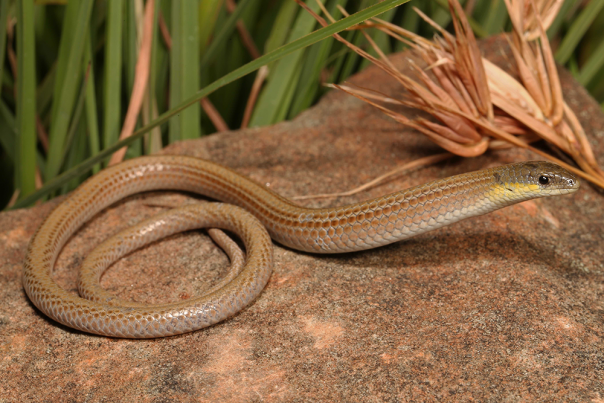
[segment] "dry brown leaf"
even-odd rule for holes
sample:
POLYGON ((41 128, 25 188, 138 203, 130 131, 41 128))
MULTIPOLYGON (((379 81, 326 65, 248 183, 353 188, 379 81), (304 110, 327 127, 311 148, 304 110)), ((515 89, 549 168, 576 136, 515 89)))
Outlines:
POLYGON ((259 69, 255 79, 247 101, 241 125, 241 128, 247 128, 249 124, 253 110, 263 84, 267 77, 269 72, 268 66, 266 65, 259 69))
MULTIPOLYGON (((132 135, 143 101, 148 81, 152 39, 153 35, 154 6, 155 0, 149 0, 145 6, 143 35, 137 61, 135 68, 135 80, 126 116, 119 139, 122 140, 132 135)), ((122 161, 126 153, 127 147, 123 147, 112 155, 109 165, 113 165, 122 161)))
POLYGON ((225 121, 209 99, 207 98, 202 98, 200 101, 200 105, 218 132, 229 131, 229 128, 225 121))
MULTIPOLYGON (((404 98, 399 100, 372 90, 360 87, 331 85, 372 105, 398 122, 418 130, 438 145, 453 153, 463 156, 474 156, 483 153, 487 148, 498 149, 514 146, 528 149, 561 165, 600 186, 604 183, 604 175, 596 163, 590 146, 576 117, 564 104, 552 52, 544 32, 546 21, 550 22, 561 3, 557 0, 505 0, 515 30, 510 43, 523 85, 506 72, 482 58, 472 31, 458 0, 448 0, 456 36, 450 35, 417 9, 418 14, 441 34, 430 41, 376 17, 351 29, 376 28, 407 44, 416 51, 429 67, 423 69, 413 65, 415 78, 404 75, 384 56, 367 35, 369 42, 380 56, 381 61, 335 34, 336 39, 389 74, 408 91, 404 98), (570 155, 584 171, 579 170, 529 145, 540 138, 547 141, 570 155), (384 106, 386 104, 398 104, 424 110, 444 124, 422 119, 412 120, 384 106), (539 43, 528 42, 525 29, 538 29, 539 43), (495 117, 494 106, 499 108, 495 117)), ((300 0, 295 0, 306 9, 325 27, 326 21, 307 8, 300 0)), ((329 20, 334 21, 318 0, 329 20)))
MULTIPOLYGON (((241 40, 244 46, 252 58, 255 59, 260 58, 261 54, 258 50, 252 37, 246 27, 242 19, 239 19, 236 23, 236 27, 238 31, 241 40)), ((229 13, 233 13, 237 6, 234 0, 226 0, 227 9, 229 13)))

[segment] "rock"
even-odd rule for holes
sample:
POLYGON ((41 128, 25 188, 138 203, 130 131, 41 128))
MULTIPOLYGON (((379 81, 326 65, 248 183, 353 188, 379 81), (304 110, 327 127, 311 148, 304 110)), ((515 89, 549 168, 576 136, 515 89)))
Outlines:
MULTIPOLYGON (((208 329, 175 337, 141 341, 105 338, 73 331, 48 319, 29 302, 21 286, 22 263, 29 238, 58 201, 0 215, 0 335, 1 364, 0 402, 17 401, 434 401, 446 400, 511 401, 601 401, 604 397, 604 247, 603 195, 586 183, 574 195, 530 201, 379 249, 337 256, 304 254, 275 245, 275 273, 256 302, 234 317, 208 329)), ((227 133, 172 145, 163 152, 198 156, 225 164, 288 196, 349 190, 415 158, 441 152, 421 135, 404 128, 366 104, 333 90, 316 106, 292 121, 273 126, 227 133)), ((102 285, 121 297, 151 302, 172 301, 191 297, 224 274, 229 261, 202 232, 177 235, 134 253, 113 266, 103 278, 102 285)), ((76 271, 84 256, 105 237, 169 206, 182 203, 192 195, 155 192, 130 198, 100 213, 68 243, 60 257, 55 276, 60 285, 75 292, 76 271)), ((303 202, 311 206, 332 206, 374 197, 437 178, 534 157, 525 151, 512 150, 470 159, 458 158, 407 174, 356 196, 303 202)), ((604 164, 604 117, 598 105, 566 72, 561 73, 566 102, 576 111, 600 159, 604 164)), ((350 80, 396 96, 401 87, 373 66, 350 80)), ((505 67, 513 59, 505 41, 490 39, 480 43, 490 59, 505 67)), ((393 56, 395 63, 403 69, 409 52, 393 56)))

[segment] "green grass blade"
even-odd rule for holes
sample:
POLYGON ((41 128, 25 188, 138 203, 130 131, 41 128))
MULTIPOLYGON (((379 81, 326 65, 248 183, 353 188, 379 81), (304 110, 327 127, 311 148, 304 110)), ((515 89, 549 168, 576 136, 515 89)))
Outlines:
MULTIPOLYGON (((170 50, 170 62, 169 107, 179 104, 183 98, 180 92, 182 87, 181 82, 181 46, 182 41, 180 37, 181 33, 180 24, 181 26, 181 18, 182 0, 171 0, 171 32, 172 46, 170 50)), ((181 130, 180 123, 181 121, 180 116, 174 116, 169 123, 169 142, 172 143, 181 140, 181 130)))
POLYGON ((565 64, 569 59, 575 50, 579 42, 598 14, 604 6, 604 0, 594 0, 587 3, 587 5, 574 21, 555 54, 555 58, 558 63, 565 64))
POLYGON ((15 160, 15 139, 17 131, 16 126, 15 118, 10 110, 3 100, 0 99, 0 121, 2 122, 2 126, 0 126, 0 144, 8 157, 14 162, 15 160))
MULTIPOLYGON (((53 178, 59 173, 62 162, 62 153, 66 136, 79 86, 79 80, 83 55, 85 40, 93 4, 93 0, 82 0, 77 11, 76 21, 69 21, 75 25, 71 29, 71 34, 67 37, 65 43, 62 39, 61 46, 64 50, 64 44, 68 49, 60 55, 66 57, 66 61, 59 60, 59 67, 65 62, 63 74, 59 68, 55 81, 55 89, 53 105, 52 122, 49 135, 49 150, 46 171, 46 178, 53 178)), ((70 4, 68 7, 75 7, 70 4)))
POLYGON ((579 69, 577 59, 575 55, 574 55, 568 60, 567 65, 567 67, 569 71, 573 76, 573 77, 577 77, 579 73, 579 69))
POLYGON ((283 101, 280 107, 277 109, 275 117, 275 122, 279 122, 285 120, 286 118, 292 102, 296 93, 297 84, 303 68, 304 63, 297 63, 294 70, 292 72, 292 77, 293 79, 291 84, 285 87, 285 91, 283 94, 283 101))
MULTIPOLYGON (((237 7, 245 6, 245 10, 237 21, 223 8, 218 17, 216 35, 210 45, 218 50, 215 54, 211 49, 209 55, 202 54, 203 61, 200 87, 204 87, 225 74, 225 72, 233 71, 251 60, 251 55, 238 32, 232 30, 227 25, 241 22, 246 28, 257 50, 263 49, 268 38, 281 8, 288 4, 295 9, 297 5, 290 1, 282 1, 276 2, 260 0, 246 2, 238 1, 237 7), (228 51, 219 51, 222 49, 228 49, 228 51), (226 34, 231 31, 230 35, 226 34), (222 44, 219 48, 220 41, 222 44)), ((240 125, 244 107, 253 82, 253 77, 247 77, 242 80, 238 80, 229 84, 212 94, 209 98, 227 124, 233 128, 240 125)), ((209 133, 215 131, 215 126, 204 113, 202 117, 202 128, 209 133)), ((279 39, 282 41, 287 39, 287 34, 279 39)))
MULTIPOLYGON (((15 143, 17 136, 16 118, 6 104, 0 99, 0 143, 4 149, 9 159, 13 162, 15 161, 15 143)), ((39 151, 36 151, 36 158, 37 164, 41 171, 44 172, 45 164, 43 157, 39 151)))
POLYGON ((277 49, 285 43, 290 30, 294 23, 296 15, 300 10, 299 6, 293 1, 284 1, 281 6, 276 19, 274 22, 271 32, 265 44, 265 53, 269 53, 277 49))
MULTIPOLYGON (((234 70, 243 65, 250 60, 250 56, 247 50, 242 43, 239 35, 235 34, 230 36, 224 45, 228 52, 221 52, 215 57, 207 68, 202 69, 203 74, 201 79, 202 87, 207 85, 227 72, 234 70)), ((246 99, 251 87, 251 81, 248 77, 247 79, 236 81, 222 88, 209 97, 210 100, 219 112, 225 122, 230 122, 233 127, 239 125, 234 122, 240 119, 242 104, 246 99)), ((202 115, 202 126, 205 132, 211 133, 215 131, 215 126, 204 112, 202 115)), ((248 11, 253 11, 253 7, 248 7, 248 11)), ((222 27, 222 21, 218 24, 222 27)))
POLYGON ((494 35, 494 34, 502 32, 505 25, 508 19, 507 9, 503 0, 491 0, 491 3, 489 9, 484 27, 489 35, 494 35))
MULTIPOLYGON (((131 0, 126 2, 125 31, 123 47, 123 57, 125 76, 125 80, 127 84, 127 91, 128 97, 130 97, 134 86, 136 65, 138 56, 140 38, 137 39, 138 35, 137 22, 137 5, 143 8, 142 0, 131 0)), ((126 158, 133 158, 141 155, 142 147, 140 139, 127 148, 126 158)), ((139 127, 138 118, 135 128, 139 127)))
POLYGON ((403 12, 402 20, 400 26, 404 29, 417 33, 418 32, 421 19, 417 13, 413 10, 413 6, 414 6, 423 11, 423 8, 425 8, 425 3, 421 3, 417 4, 410 3, 405 5, 400 8, 403 12))
POLYGON ((57 100, 62 89, 66 74, 66 71, 69 64, 69 55, 71 48, 71 44, 73 40, 74 31, 73 27, 75 26, 80 8, 81 2, 80 0, 76 0, 69 3, 65 9, 63 21, 61 28, 61 37, 58 56, 56 64, 56 69, 53 92, 55 95, 55 101, 52 105, 52 110, 51 114, 53 122, 56 118, 56 115, 59 111, 59 106, 57 100))
MULTIPOLYGON (((404 5, 399 8, 399 13, 402 12, 402 16, 400 26, 404 29, 419 34, 422 21, 423 21, 415 11, 414 7, 426 13, 426 8, 429 2, 412 2, 404 5)), ((395 46, 395 51, 399 52, 407 48, 407 45, 400 41, 396 41, 395 46)))
MULTIPOLYGON (((199 87, 199 38, 198 13, 190 10, 198 10, 198 0, 172 0, 172 36, 170 88, 170 103, 171 107, 178 104, 195 93, 199 87)), ((194 105, 170 120, 170 142, 185 139, 197 138, 201 135, 200 118, 200 105, 194 105)))
POLYGON ((36 87, 35 54, 34 9, 34 0, 22 0, 17 3, 17 62, 18 66, 17 85, 17 114, 16 121, 18 133, 16 145, 15 183, 17 188, 21 190, 21 195, 26 196, 35 191, 36 145, 35 119, 36 111, 36 87))
POLYGON ((107 10, 104 77, 104 98, 103 141, 104 148, 106 148, 117 142, 120 131, 121 125, 121 92, 122 70, 122 35, 124 8, 124 3, 120 0, 107 0, 107 10))
MULTIPOLYGON (((299 77, 301 71, 300 64, 304 55, 304 50, 300 50, 289 55, 280 60, 269 74, 268 83, 262 91, 257 104, 254 110, 250 123, 250 127, 268 125, 279 121, 283 119, 290 105, 293 93, 292 88, 296 88, 299 77)), ((316 23, 315 19, 307 12, 303 12, 298 15, 290 36, 290 42, 299 38, 311 32, 316 23)), ((308 0, 307 4, 313 11, 318 12, 320 9, 317 3, 313 0, 308 0)))
POLYGON ((202 55, 204 53, 208 45, 210 39, 214 31, 217 18, 224 1, 222 0, 202 0, 199 4, 198 10, 199 32, 199 50, 202 55))
MULTIPOLYGON (((451 14, 450 14, 447 0, 431 0, 429 10, 430 10, 429 15, 432 20, 438 25, 442 27, 446 27, 451 21, 451 14)), ((430 28, 431 30, 434 28, 430 28)))
POLYGON ((311 105, 318 91, 320 84, 320 74, 325 65, 326 59, 333 44, 332 37, 318 44, 313 45, 307 52, 306 60, 304 61, 297 87, 295 92, 296 96, 293 100, 287 119, 292 119, 311 105))
MULTIPOLYGON (((334 47, 335 48, 334 52, 327 61, 327 64, 333 63, 333 64, 329 78, 327 80, 328 83, 332 83, 337 82, 343 70, 344 63, 348 60, 348 56, 352 53, 357 54, 342 44, 337 42, 334 47)), ((340 34, 344 39, 350 42, 354 41, 355 35, 359 32, 353 31, 345 32, 340 34)))
POLYGON ((9 8, 8 7, 9 0, 0 0, 0 77, 2 77, 4 72, 4 68, 6 48, 6 44, 7 24, 9 8))
MULTIPOLYGON (((355 52, 348 52, 344 63, 342 67, 338 77, 338 81, 341 82, 347 79, 354 71, 361 57, 355 52)), ((351 37, 347 39, 352 43, 357 46, 361 45, 364 39, 362 33, 359 31, 353 31, 351 37)))
MULTIPOLYGON (((77 131, 80 129, 80 122, 85 101, 87 82, 89 79, 89 77, 85 77, 81 85, 80 93, 77 100, 74 112, 72 121, 66 137, 64 146, 63 151, 63 155, 61 160, 64 164, 68 160, 67 156, 71 151, 70 149, 77 131)), ((77 158, 74 154, 71 158, 77 158)), ((71 166, 68 164, 63 166, 71 166)))
POLYGON ((88 172, 92 166, 102 161, 119 149, 130 144, 152 129, 165 123, 172 117, 222 87, 258 69, 262 66, 279 59, 287 55, 311 45, 360 22, 378 15, 409 0, 385 0, 385 1, 363 10, 326 27, 320 29, 293 42, 287 44, 227 74, 199 91, 193 96, 185 100, 177 106, 161 115, 149 124, 133 133, 131 137, 120 141, 106 148, 98 154, 65 172, 61 175, 50 180, 39 190, 17 202, 13 208, 19 208, 27 206, 58 188, 72 179, 88 172))
POLYGON ((37 94, 37 112, 41 118, 42 117, 51 112, 52 101, 57 68, 56 62, 50 69, 48 73, 41 83, 38 87, 37 94))
MULTIPOLYGON (((87 150, 87 146, 86 125, 83 119, 74 120, 75 127, 73 135, 73 144, 71 145, 65 158, 65 166, 75 166, 84 160, 87 150)), ((80 178, 76 177, 67 182, 62 186, 61 193, 64 194, 76 188, 80 182, 80 178)))
POLYGON ((124 27, 123 26, 124 31, 122 48, 123 54, 123 63, 125 72, 126 90, 129 96, 131 94, 134 84, 136 63, 138 50, 137 41, 137 32, 136 19, 135 0, 131 0, 126 2, 125 2, 124 27))
POLYGON ((158 48, 157 58, 158 68, 156 80, 156 87, 155 94, 158 106, 158 112, 163 112, 168 110, 169 92, 169 73, 170 57, 169 53, 165 47, 162 46, 158 48))
MULTIPOLYGON (((335 40, 334 38, 328 38, 317 44, 311 46, 308 51, 295 94, 296 94, 287 118, 292 119, 312 104, 316 97, 320 89, 321 82, 320 77, 328 59, 335 40)), ((348 0, 333 0, 328 5, 328 10, 335 20, 341 17, 341 13, 337 7, 338 5, 345 7, 348 0)), ((391 10, 386 13, 392 13, 395 10, 391 10)))
POLYGON ((556 17, 550 26, 547 31, 548 38, 551 40, 558 34, 563 25, 564 21, 568 19, 569 15, 572 11, 576 4, 580 0, 565 0, 558 13, 556 17))
POLYGON ((583 86, 587 86, 601 70, 604 65, 604 42, 603 40, 591 54, 588 59, 583 65, 577 77, 576 78, 583 86))
MULTIPOLYGON (((88 78, 86 84, 85 102, 88 139, 89 149, 91 155, 96 155, 100 150, 100 138, 98 121, 96 95, 95 82, 94 66, 91 45, 91 35, 89 34, 86 45, 85 52, 85 56, 83 65, 84 71, 88 70, 88 78)), ((97 173, 100 169, 100 163, 92 167, 93 173, 97 173)))
POLYGON ((37 46, 37 63, 40 67, 54 64, 59 50, 60 42, 61 30, 57 29, 57 25, 53 22, 53 14, 50 9, 52 8, 40 6, 40 3, 36 1, 35 13, 36 35, 36 44, 43 44, 43 46, 37 46))
MULTIPOLYGON (((348 52, 344 62, 337 76, 339 81, 343 81, 347 79, 358 67, 363 61, 361 57, 355 52, 348 52)), ((353 44, 358 47, 365 48, 366 40, 361 32, 357 30, 357 31, 350 32, 350 37, 346 39, 353 44)), ((378 2, 374 0, 363 0, 360 7, 367 7, 367 5, 371 3, 375 4, 378 2)))
POLYGON ((604 80, 597 80, 593 82, 592 82, 590 86, 590 91, 591 93, 598 101, 599 102, 604 99, 604 80))
MULTIPOLYGON (((170 87, 169 83, 170 71, 170 63, 171 53, 163 39, 160 39, 157 54, 158 68, 156 82, 156 96, 158 107, 158 114, 169 110, 169 93, 170 87)), ((160 12, 169 31, 170 30, 171 20, 171 2, 167 0, 160 0, 160 12)))
MULTIPOLYGON (((156 89, 158 74, 158 65, 160 62, 160 49, 158 33, 159 30, 158 25, 159 14, 161 9, 161 0, 156 0, 155 2, 153 28, 153 35, 151 49, 149 78, 147 95, 149 98, 147 113, 149 120, 153 119, 157 114, 156 89)), ((145 143, 146 144, 145 151, 146 154, 151 154, 160 150, 162 145, 161 132, 160 128, 156 128, 149 133, 145 143)))
POLYGON ((207 66, 211 63, 218 52, 225 49, 226 42, 233 32, 236 26, 237 21, 240 19, 243 12, 252 1, 253 0, 241 0, 237 5, 237 7, 222 26, 219 32, 212 41, 203 54, 200 64, 201 69, 207 68, 207 66))

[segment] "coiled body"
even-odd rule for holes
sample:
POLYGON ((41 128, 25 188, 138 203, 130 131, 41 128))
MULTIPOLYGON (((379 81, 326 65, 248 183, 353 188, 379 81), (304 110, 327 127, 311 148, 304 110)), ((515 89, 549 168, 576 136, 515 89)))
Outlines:
POLYGON ((178 334, 208 326, 234 314, 252 301, 262 290, 269 278, 272 266, 272 252, 268 235, 277 242, 295 249, 317 253, 341 253, 373 248, 411 237, 466 218, 486 213, 531 198, 574 192, 580 186, 574 176, 556 165, 543 162, 518 163, 447 178, 368 201, 341 207, 315 209, 300 207, 263 186, 229 169, 207 161, 183 156, 153 156, 137 158, 107 169, 85 182, 49 215, 31 240, 24 264, 23 285, 31 301, 48 316, 68 326, 85 331, 109 336, 143 338, 178 334), (241 236, 248 252, 246 265, 234 280, 220 289, 193 300, 151 307, 123 303, 103 297, 91 301, 63 291, 52 279, 50 274, 60 251, 68 239, 91 217, 115 201, 136 193, 160 189, 190 191, 242 207, 248 214, 237 208, 221 205, 184 212, 178 223, 170 217, 152 220, 127 234, 111 238, 103 246, 107 252, 104 267, 123 254, 160 237, 154 232, 157 227, 165 234, 204 225, 230 230, 241 236), (540 183, 545 174, 549 183, 540 183))

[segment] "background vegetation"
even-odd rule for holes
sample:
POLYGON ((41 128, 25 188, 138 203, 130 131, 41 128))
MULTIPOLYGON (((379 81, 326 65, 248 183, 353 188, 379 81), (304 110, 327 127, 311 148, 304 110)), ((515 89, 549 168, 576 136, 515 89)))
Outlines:
MULTIPOLYGON (((364 9, 362 16, 352 16, 330 32, 325 29, 311 37, 305 36, 319 28, 315 20, 291 0, 169 0, 155 0, 148 68, 149 79, 140 114, 132 121, 138 140, 130 141, 126 158, 154 152, 171 142, 244 126, 262 126, 293 118, 317 101, 326 90, 322 83, 340 82, 369 64, 328 35, 386 9, 380 17, 426 37, 432 37, 434 30, 420 19, 410 8, 416 6, 449 31, 451 18, 445 0, 413 0, 396 8, 388 9, 406 0, 326 0, 326 5, 336 18, 342 18, 336 7, 341 4, 350 14, 364 9), (248 74, 268 63, 267 67, 254 74, 248 74)), ((66 193, 108 162, 122 131, 136 82, 137 59, 143 36, 145 0, 72 0, 68 1, 0 0, 0 76, 2 80, 0 103, 0 207, 19 200, 17 205, 27 205, 38 197, 66 193)), ((558 62, 565 65, 604 107, 604 0, 565 0, 561 11, 548 32, 558 62)), ((464 4, 477 37, 484 37, 511 29, 503 0, 465 0, 464 4)), ((376 30, 370 34, 386 53, 402 51, 402 43, 394 42, 376 30)), ((342 36, 368 50, 365 38, 357 31, 347 31, 342 36)), ((311 9, 318 10, 315 0, 306 0, 311 9)))

